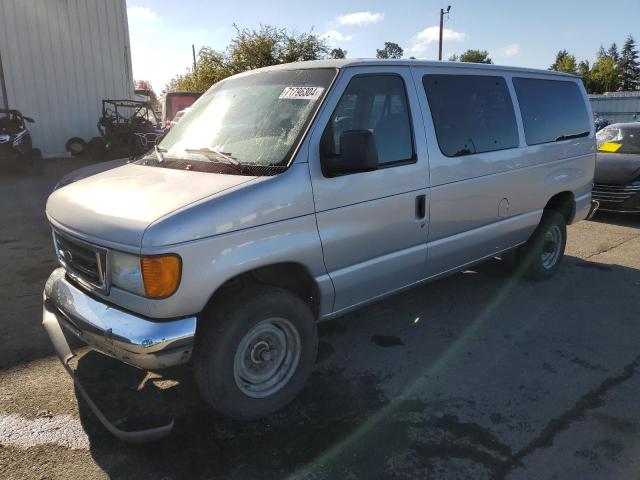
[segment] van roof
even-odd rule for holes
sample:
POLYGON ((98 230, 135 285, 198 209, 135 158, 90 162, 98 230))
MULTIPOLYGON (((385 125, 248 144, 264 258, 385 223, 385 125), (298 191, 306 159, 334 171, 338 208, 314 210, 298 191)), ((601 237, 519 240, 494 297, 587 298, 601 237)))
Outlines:
POLYGON ((460 62, 438 61, 432 61, 405 59, 379 59, 355 58, 353 59, 336 59, 316 60, 283 64, 266 67, 256 70, 260 71, 273 70, 304 69, 321 68, 342 68, 360 66, 385 66, 389 65, 400 66, 424 66, 445 68, 476 69, 482 69, 500 71, 520 72, 558 76, 573 78, 580 78, 575 75, 559 72, 547 70, 486 64, 460 62))

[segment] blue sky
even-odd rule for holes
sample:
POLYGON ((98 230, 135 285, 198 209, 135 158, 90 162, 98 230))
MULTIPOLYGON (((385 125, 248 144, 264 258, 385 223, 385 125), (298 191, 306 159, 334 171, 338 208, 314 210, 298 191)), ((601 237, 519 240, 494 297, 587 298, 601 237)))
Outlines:
POLYGON ((394 41, 404 48, 405 55, 428 59, 437 59, 439 8, 451 5, 451 13, 445 25, 444 57, 472 48, 488 50, 495 63, 508 65, 547 68, 560 48, 566 48, 578 58, 592 61, 599 46, 616 42, 620 48, 629 32, 640 42, 640 0, 617 0, 613 3, 591 0, 535 0, 456 0, 444 1, 386 0, 326 0, 320 4, 288 0, 274 2, 238 0, 223 2, 196 0, 167 1, 127 0, 134 78, 151 80, 155 89, 160 91, 169 79, 191 65, 191 45, 224 49, 234 34, 233 24, 254 28, 264 23, 302 32, 313 31, 326 36, 331 43, 348 51, 348 57, 374 57, 376 48, 381 48, 385 41, 394 41))

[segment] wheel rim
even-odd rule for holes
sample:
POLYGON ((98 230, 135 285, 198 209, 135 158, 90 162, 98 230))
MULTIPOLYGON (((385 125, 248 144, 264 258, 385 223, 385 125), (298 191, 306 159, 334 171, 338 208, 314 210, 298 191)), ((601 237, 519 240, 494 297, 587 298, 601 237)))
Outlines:
POLYGON ((268 318, 255 325, 241 340, 236 351, 234 362, 234 376, 236 384, 243 394, 253 398, 262 398, 272 395, 284 387, 289 381, 296 370, 300 359, 301 349, 301 344, 299 332, 289 320, 282 318, 268 318))
POLYGON ((543 244, 543 248, 541 256, 543 267, 548 270, 554 267, 557 263, 561 253, 562 243, 562 232, 559 226, 553 224, 544 235, 543 244))
POLYGON ((73 155, 77 155, 81 154, 84 150, 84 145, 79 142, 72 142, 69 146, 69 152, 73 155))

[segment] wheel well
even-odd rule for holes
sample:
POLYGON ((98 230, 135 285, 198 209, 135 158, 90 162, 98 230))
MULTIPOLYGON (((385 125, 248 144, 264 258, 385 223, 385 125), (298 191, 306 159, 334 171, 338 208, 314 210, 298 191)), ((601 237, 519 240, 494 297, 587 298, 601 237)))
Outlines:
POLYGON ((572 222, 575 214, 575 199, 573 193, 568 191, 564 191, 555 195, 549 200, 543 210, 552 210, 561 213, 564 217, 567 225, 572 222))
POLYGON ((228 280, 217 289, 208 302, 206 309, 213 305, 219 296, 224 297, 238 290, 249 288, 253 285, 269 285, 284 288, 294 293, 309 305, 315 317, 319 317, 320 303, 320 291, 313 277, 304 266, 296 263, 280 263, 257 268, 238 275, 228 280))

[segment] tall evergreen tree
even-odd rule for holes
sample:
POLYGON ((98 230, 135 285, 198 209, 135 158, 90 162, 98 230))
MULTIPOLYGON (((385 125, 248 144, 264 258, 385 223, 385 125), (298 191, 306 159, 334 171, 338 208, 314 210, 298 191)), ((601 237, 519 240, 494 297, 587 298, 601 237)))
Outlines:
POLYGON ((640 90, 640 64, 638 60, 638 52, 635 41, 631 35, 629 35, 624 44, 618 64, 619 76, 620 81, 619 90, 623 91, 640 90))
POLYGON ((577 74, 577 70, 576 57, 568 53, 568 51, 563 49, 563 50, 558 51, 555 61, 548 69, 567 73, 577 74))
POLYGON ((617 44, 613 42, 607 52, 607 55, 611 58, 617 63, 620 59, 620 55, 618 51, 617 44))
POLYGON ((582 79, 584 86, 588 93, 591 93, 593 89, 593 83, 591 79, 591 73, 590 64, 588 60, 582 60, 578 65, 577 69, 577 73, 582 79))

